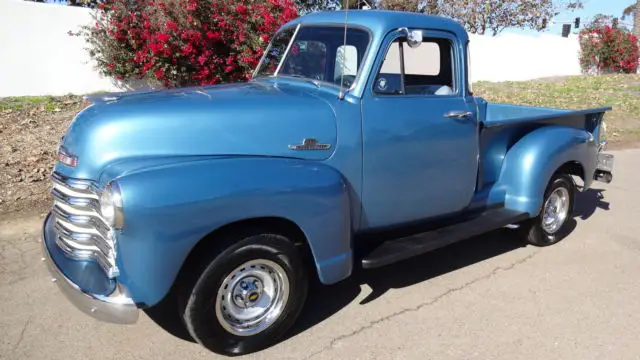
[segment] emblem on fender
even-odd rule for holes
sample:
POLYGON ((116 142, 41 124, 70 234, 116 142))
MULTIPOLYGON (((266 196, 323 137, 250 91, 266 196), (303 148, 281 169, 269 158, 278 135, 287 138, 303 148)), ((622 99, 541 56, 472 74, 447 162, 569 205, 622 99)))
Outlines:
POLYGON ((332 146, 329 144, 321 144, 314 138, 304 138, 302 144, 296 145, 289 145, 289 149, 294 150, 325 150, 330 148, 332 146))

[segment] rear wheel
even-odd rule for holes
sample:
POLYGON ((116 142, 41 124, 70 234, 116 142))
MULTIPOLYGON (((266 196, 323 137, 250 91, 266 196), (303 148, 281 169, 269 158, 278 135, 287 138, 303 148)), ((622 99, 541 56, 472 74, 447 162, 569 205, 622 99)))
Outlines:
POLYGON ((182 316, 189 332, 197 342, 213 352, 225 355, 241 355, 260 350, 272 345, 280 339, 293 324, 300 313, 307 295, 308 281, 302 258, 294 244, 284 236, 269 234, 258 234, 247 236, 236 236, 225 239, 225 243, 232 244, 210 260, 191 288, 183 293, 182 308, 182 316))
POLYGON ((531 244, 538 246, 546 246, 554 244, 563 239, 566 235, 574 205, 576 189, 575 184, 570 176, 565 174, 558 174, 553 177, 545 191, 542 208, 538 216, 525 222, 521 227, 526 235, 527 241, 531 244))

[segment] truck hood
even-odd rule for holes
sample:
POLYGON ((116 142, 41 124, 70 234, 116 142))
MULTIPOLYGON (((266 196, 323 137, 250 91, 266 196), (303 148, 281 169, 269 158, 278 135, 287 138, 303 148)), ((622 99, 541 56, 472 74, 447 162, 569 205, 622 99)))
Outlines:
POLYGON ((97 179, 105 166, 127 160, 166 157, 213 155, 228 156, 271 156, 321 160, 331 156, 336 144, 336 120, 332 107, 324 100, 315 95, 315 91, 299 85, 251 82, 245 83, 155 91, 151 92, 124 94, 111 98, 107 96, 80 112, 72 122, 61 144, 61 149, 70 155, 77 157, 77 166, 71 167, 58 163, 56 170, 69 176, 87 179, 97 179), (305 138, 314 138, 321 145, 330 145, 320 150, 293 150, 290 146, 301 145, 305 138))

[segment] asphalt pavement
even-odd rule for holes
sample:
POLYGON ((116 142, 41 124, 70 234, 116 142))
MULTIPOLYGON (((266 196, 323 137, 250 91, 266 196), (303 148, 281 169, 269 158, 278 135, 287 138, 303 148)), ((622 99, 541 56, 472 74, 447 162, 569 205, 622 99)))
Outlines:
MULTIPOLYGON (((471 239, 404 262, 374 271, 360 271, 351 278, 335 286, 314 288, 301 318, 291 336, 273 347, 245 357, 251 359, 465 359, 640 359, 640 149, 616 152, 614 180, 611 184, 595 183, 593 189, 579 195, 573 232, 559 244, 543 248, 523 245, 511 230, 504 229, 471 239)), ((0 359, 154 359, 220 359, 197 344, 169 334, 143 313, 137 325, 121 326, 95 321, 74 308, 52 283, 40 259, 38 240, 42 217, 4 218, 0 218, 0 359)))

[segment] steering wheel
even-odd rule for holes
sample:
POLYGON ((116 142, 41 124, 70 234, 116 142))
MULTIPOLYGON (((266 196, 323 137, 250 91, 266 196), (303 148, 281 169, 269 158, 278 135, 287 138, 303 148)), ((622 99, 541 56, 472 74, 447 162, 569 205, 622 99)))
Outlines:
MULTIPOLYGON (((351 87, 354 82, 356 78, 356 76, 352 75, 343 75, 344 78, 342 82, 342 86, 346 88, 347 88, 351 87)), ((335 83, 340 84, 341 76, 337 76, 334 80, 335 83)))

